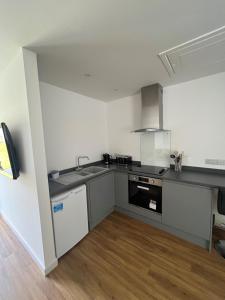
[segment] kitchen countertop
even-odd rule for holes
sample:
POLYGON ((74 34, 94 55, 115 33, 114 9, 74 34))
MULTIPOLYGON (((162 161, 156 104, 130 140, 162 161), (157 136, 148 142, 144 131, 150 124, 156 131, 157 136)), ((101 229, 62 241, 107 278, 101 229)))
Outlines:
POLYGON ((170 169, 162 178, 165 180, 169 180, 173 181, 186 183, 195 184, 208 187, 217 188, 225 188, 225 174, 213 172, 189 170, 183 170, 182 172, 178 173, 173 170, 170 169))
POLYGON ((50 179, 49 182, 49 188, 50 196, 52 197, 61 193, 65 192, 78 186, 86 183, 90 180, 96 177, 109 172, 114 171, 123 172, 132 174, 136 174, 158 178, 165 180, 175 181, 177 182, 194 184, 208 187, 219 188, 225 188, 225 172, 218 170, 219 171, 200 168, 184 167, 181 173, 176 173, 173 169, 169 169, 165 174, 161 176, 155 175, 147 172, 148 168, 145 166, 139 166, 136 164, 129 166, 130 167, 119 166, 116 164, 111 164, 108 168, 102 163, 95 163, 92 165, 99 166, 107 168, 104 173, 95 174, 91 176, 86 177, 69 185, 63 185, 54 181, 50 179))
MULTIPOLYGON (((64 185, 54 181, 54 180, 49 179, 49 189, 50 197, 52 197, 65 192, 83 184, 85 184, 90 180, 96 177, 100 176, 104 174, 112 171, 111 169, 107 168, 106 169, 106 170, 97 174, 94 174, 90 176, 87 176, 83 178, 80 180, 78 180, 73 183, 68 185, 64 185)), ((100 165, 99 165, 97 166, 102 166, 100 165)))
POLYGON ((144 176, 148 176, 162 179, 163 180, 168 180, 180 182, 200 185, 210 187, 225 188, 225 170, 212 170, 204 168, 186 167, 183 168, 182 172, 179 173, 174 171, 171 167, 165 174, 161 176, 154 174, 152 174, 147 171, 147 167, 143 166, 137 166, 137 165, 126 167, 115 165, 110 165, 109 169, 117 171, 124 172, 132 174, 139 174, 144 176))

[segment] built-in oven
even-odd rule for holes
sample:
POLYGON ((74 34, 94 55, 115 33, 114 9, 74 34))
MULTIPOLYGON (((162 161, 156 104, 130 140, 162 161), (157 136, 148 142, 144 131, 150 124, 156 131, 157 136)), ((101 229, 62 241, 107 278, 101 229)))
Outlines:
POLYGON ((161 214, 162 212, 162 182, 160 179, 156 178, 145 177, 137 175, 130 174, 129 177, 129 203, 133 205, 141 207, 145 209, 153 211, 161 214))

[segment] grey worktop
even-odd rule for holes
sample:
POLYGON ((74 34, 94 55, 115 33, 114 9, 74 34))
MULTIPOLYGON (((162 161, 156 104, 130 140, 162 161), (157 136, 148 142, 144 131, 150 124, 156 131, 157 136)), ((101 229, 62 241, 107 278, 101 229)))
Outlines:
POLYGON ((101 175, 112 171, 111 169, 107 168, 106 169, 106 170, 97 174, 94 174, 90 176, 87 176, 83 178, 80 180, 78 180, 73 183, 68 185, 64 185, 54 181, 54 180, 49 179, 49 189, 50 197, 52 197, 65 192, 72 189, 77 187, 83 184, 85 184, 90 180, 91 180, 96 177, 101 175))
POLYGON ((180 182, 200 185, 204 186, 211 187, 225 188, 225 170, 219 170, 203 168, 187 167, 183 168, 182 172, 175 172, 173 168, 170 168, 164 175, 160 176, 151 174, 146 171, 148 169, 143 166, 133 166, 125 167, 114 164, 109 167, 109 169, 121 172, 125 172, 131 174, 136 174, 158 178, 164 180, 168 180, 180 182))
POLYGON ((200 171, 183 170, 182 172, 178 173, 171 169, 167 171, 167 172, 162 178, 165 180, 167 180, 186 183, 194 184, 215 188, 225 188, 225 174, 213 172, 203 171, 204 170, 200 171))
POLYGON ((191 168, 183 169, 181 173, 176 173, 173 169, 169 169, 163 176, 158 176, 150 174, 146 172, 146 168, 141 166, 137 167, 137 165, 126 167, 120 166, 113 164, 107 167, 102 163, 94 163, 94 165, 100 166, 106 168, 105 172, 86 177, 69 185, 63 185, 53 181, 49 179, 49 188, 50 196, 52 197, 61 193, 65 192, 78 186, 86 183, 90 180, 105 173, 112 172, 112 171, 123 172, 131 174, 138 174, 144 176, 157 177, 163 180, 167 180, 185 183, 195 184, 203 186, 221 188, 225 188, 225 172, 218 171, 210 171, 209 169, 199 168, 191 168))

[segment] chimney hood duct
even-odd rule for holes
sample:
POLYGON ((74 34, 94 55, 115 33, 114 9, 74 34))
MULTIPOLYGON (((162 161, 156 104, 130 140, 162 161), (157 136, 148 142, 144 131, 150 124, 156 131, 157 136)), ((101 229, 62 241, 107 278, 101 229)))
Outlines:
POLYGON ((163 89, 161 85, 157 83, 157 84, 152 85, 141 88, 142 108, 142 115, 141 117, 142 125, 141 129, 136 130, 133 132, 140 133, 156 132, 165 131, 169 131, 164 129, 163 128, 163 89))

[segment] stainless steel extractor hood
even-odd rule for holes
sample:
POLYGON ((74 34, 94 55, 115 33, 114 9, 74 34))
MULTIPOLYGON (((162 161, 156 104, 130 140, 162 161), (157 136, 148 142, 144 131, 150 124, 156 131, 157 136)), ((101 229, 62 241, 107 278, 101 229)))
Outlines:
POLYGON ((146 133, 151 132, 168 131, 163 128, 163 89, 161 85, 159 84, 156 84, 148 86, 142 88, 141 91, 142 105, 141 128, 133 131, 138 133, 141 132, 146 133))

